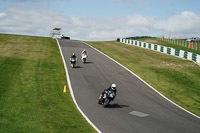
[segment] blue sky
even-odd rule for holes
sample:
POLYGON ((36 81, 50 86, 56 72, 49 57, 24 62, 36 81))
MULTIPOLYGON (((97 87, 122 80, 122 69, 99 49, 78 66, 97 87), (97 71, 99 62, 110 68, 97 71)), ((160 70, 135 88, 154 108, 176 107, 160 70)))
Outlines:
POLYGON ((198 0, 126 0, 0 0, 0 32, 3 33, 26 34, 31 35, 48 36, 50 31, 54 27, 61 27, 63 35, 70 36, 75 39, 90 40, 113 40, 119 37, 123 37, 140 35, 159 36, 163 34, 169 37, 188 37, 197 35, 200 31, 200 1, 198 0))

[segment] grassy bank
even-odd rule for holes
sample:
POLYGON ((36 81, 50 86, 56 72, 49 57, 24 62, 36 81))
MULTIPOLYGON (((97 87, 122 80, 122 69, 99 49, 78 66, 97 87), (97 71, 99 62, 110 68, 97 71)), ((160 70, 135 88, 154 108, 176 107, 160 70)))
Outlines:
POLYGON ((193 62, 181 59, 171 56, 157 52, 146 49, 141 48, 134 46, 126 45, 122 43, 118 42, 86 42, 89 44, 103 52, 128 68, 139 76, 156 89, 163 94, 176 103, 180 105, 186 109, 200 116, 200 67, 193 62))
POLYGON ((67 90, 67 93, 63 93, 63 88, 67 83, 63 64, 56 41, 50 38, 13 35, 0 34, 0 132, 3 133, 21 132, 27 133, 56 132, 60 133, 65 132, 75 133, 82 132, 96 132, 86 121, 81 115, 76 108, 70 95, 69 90, 67 90))

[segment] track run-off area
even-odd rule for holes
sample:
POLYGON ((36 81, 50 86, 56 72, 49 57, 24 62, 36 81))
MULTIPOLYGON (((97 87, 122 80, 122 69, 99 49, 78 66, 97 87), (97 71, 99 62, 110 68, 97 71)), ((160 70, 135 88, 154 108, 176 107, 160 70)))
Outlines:
POLYGON ((134 75, 118 64, 109 58, 97 51, 91 47, 79 41, 62 40, 58 40, 67 68, 74 97, 80 109, 89 120, 100 132, 107 133, 134 133, 195 133, 200 133, 200 119, 194 116, 173 104, 167 100, 157 93, 150 87, 134 75), (112 83, 116 83, 118 92, 115 100, 111 102, 111 104, 107 109, 97 103, 100 93, 105 89, 109 87, 112 83), (69 59, 73 52, 75 53, 78 59, 75 69, 70 66, 69 59), (81 62, 81 52, 84 48, 87 50, 89 56, 85 64, 81 62))

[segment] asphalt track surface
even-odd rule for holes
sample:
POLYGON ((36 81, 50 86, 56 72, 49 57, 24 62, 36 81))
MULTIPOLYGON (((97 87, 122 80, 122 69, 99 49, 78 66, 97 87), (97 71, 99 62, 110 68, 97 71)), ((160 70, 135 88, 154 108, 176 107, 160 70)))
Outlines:
POLYGON ((194 116, 179 108, 162 97, 157 93, 132 74, 122 67, 113 61, 82 42, 76 41, 63 40, 59 40, 59 41, 68 70, 75 98, 79 106, 84 113, 90 120, 101 132, 106 133, 200 133, 200 119, 194 116), (111 102, 111 105, 107 108, 103 108, 103 106, 98 104, 98 98, 101 92, 106 88, 108 88, 111 83, 116 83, 118 92, 115 100, 111 102), (76 68, 72 68, 70 65, 69 59, 73 52, 76 54, 78 59, 76 68), (86 64, 82 64, 80 54, 84 47, 87 51, 89 56, 86 64))

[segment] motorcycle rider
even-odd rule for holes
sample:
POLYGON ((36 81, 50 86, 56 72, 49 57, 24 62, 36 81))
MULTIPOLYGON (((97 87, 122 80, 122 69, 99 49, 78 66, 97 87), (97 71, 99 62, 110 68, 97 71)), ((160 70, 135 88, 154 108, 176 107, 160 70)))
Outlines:
POLYGON ((86 50, 84 49, 81 53, 82 58, 81 56, 81 58, 84 63, 85 63, 86 59, 88 56, 86 50))
POLYGON ((77 60, 76 55, 75 56, 74 52, 70 58, 70 62, 72 63, 71 60, 73 59, 77 60))
POLYGON ((86 49, 83 49, 82 53, 81 51, 81 55, 86 54, 88 57, 87 51, 86 53, 86 49))
MULTIPOLYGON (((116 98, 117 89, 116 88, 116 84, 113 83, 110 87, 104 90, 101 94, 101 98, 100 99, 102 100, 101 103, 98 104, 100 104, 104 103, 105 98, 104 100, 103 96, 104 98, 104 94, 105 94, 109 91, 114 92, 116 98)), ((113 98, 113 100, 114 100, 114 99, 113 98)))
POLYGON ((76 59, 76 55, 73 53, 70 59, 71 61, 72 58, 76 59))

